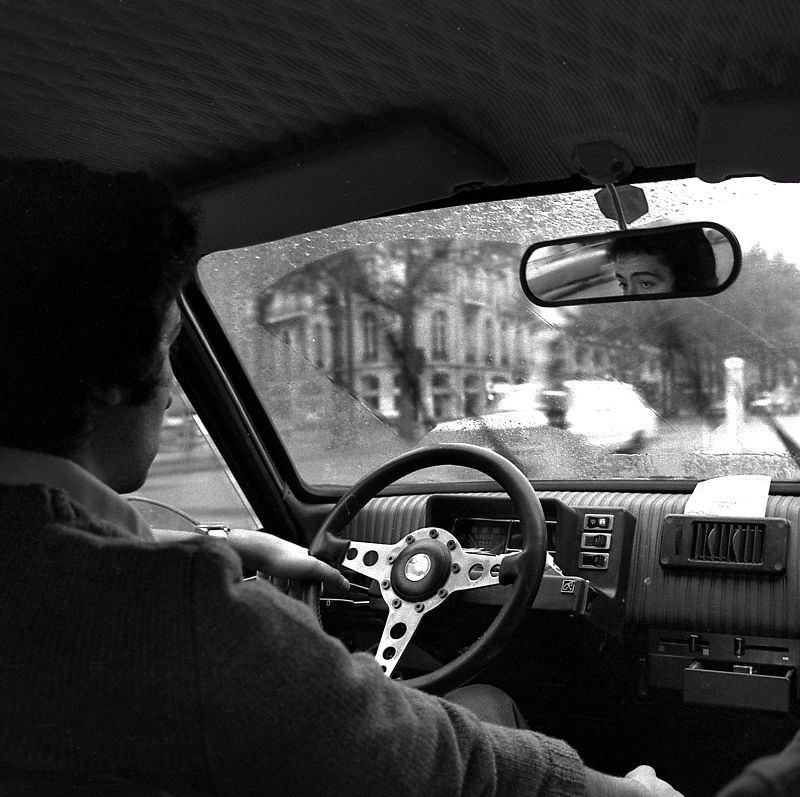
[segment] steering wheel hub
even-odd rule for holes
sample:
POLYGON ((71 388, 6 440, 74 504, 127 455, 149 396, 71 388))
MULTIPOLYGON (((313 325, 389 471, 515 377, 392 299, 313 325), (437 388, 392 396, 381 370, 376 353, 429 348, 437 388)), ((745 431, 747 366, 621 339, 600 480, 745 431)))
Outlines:
POLYGON ((413 541, 404 548, 393 563, 390 579, 392 588, 397 596, 404 600, 411 602, 425 601, 436 593, 446 583, 451 567, 451 553, 445 545, 435 539, 422 539, 413 541))

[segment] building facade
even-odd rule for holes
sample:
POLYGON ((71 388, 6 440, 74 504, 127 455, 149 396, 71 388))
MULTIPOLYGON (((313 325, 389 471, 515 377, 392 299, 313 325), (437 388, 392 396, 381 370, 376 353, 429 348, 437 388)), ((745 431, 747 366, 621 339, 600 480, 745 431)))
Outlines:
POLYGON ((278 413, 308 417, 313 400, 299 370, 313 365, 389 422, 401 425, 404 419, 428 428, 439 421, 482 413, 493 384, 534 381, 545 384, 555 378, 619 378, 645 388, 652 398, 662 391, 663 373, 658 351, 585 335, 566 336, 556 332, 553 318, 527 302, 518 287, 521 246, 471 241, 408 240, 386 245, 360 246, 311 263, 287 275, 258 295, 255 311, 258 323, 267 331, 269 344, 260 353, 259 372, 271 379, 270 393, 281 397, 273 404, 278 413))

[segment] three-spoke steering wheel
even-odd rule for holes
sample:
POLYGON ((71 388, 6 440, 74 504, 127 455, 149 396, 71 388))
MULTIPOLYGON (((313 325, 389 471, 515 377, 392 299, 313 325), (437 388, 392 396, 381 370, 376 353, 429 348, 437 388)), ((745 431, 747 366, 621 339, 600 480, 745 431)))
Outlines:
MULTIPOLYGON (((439 669, 403 682, 424 690, 441 693, 469 681, 507 644, 515 628, 529 610, 540 585, 546 558, 546 528, 541 504, 531 484, 516 466, 492 451, 477 446, 462 444, 421 448, 396 457, 361 480, 342 496, 313 540, 309 552, 332 564, 341 564, 376 581, 389 611, 375 658, 390 677, 424 615, 436 608, 453 593, 500 584, 512 584, 509 597, 485 633, 465 651, 439 669), (449 530, 427 526, 407 533, 400 541, 389 545, 345 540, 340 535, 358 511, 387 486, 416 470, 441 465, 455 465, 473 468, 494 479, 510 496, 520 521, 522 548, 519 553, 495 555, 465 550, 449 530)), ((315 609, 319 598, 319 583, 305 591, 305 600, 315 609)))

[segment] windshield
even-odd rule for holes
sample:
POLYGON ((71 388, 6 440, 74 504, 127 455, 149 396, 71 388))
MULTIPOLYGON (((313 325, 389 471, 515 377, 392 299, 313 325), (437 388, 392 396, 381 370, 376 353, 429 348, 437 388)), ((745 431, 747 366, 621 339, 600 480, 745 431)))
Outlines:
MULTIPOLYGON (((792 216, 800 188, 748 177, 710 186, 695 179, 644 185, 650 209, 633 227, 703 220, 729 226, 744 250, 742 271, 735 285, 717 296, 544 308, 529 303, 520 288, 519 267, 524 249, 534 242, 616 229, 615 223, 601 216, 592 191, 463 206, 363 221, 249 248, 212 254, 200 261, 199 279, 302 479, 313 485, 349 485, 395 454, 429 443, 468 442, 487 446, 509 457, 533 479, 701 479, 734 473, 761 473, 778 480, 799 478, 794 439, 800 440, 800 273, 800 253, 792 216)), ((451 468, 447 478, 475 479, 475 472, 451 468)))

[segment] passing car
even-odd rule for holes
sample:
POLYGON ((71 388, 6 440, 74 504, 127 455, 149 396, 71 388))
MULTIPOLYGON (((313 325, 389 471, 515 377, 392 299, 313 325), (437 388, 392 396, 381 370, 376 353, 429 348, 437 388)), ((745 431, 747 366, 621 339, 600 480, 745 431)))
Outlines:
POLYGON ((750 402, 749 407, 750 411, 755 414, 795 414, 798 410, 798 401, 793 392, 787 389, 776 388, 775 390, 760 393, 750 402))
MULTIPOLYGON (((797 65, 800 58, 800 11, 795 0, 538 0, 224 1, 3 0, 0 27, 1 138, 3 158, 71 158, 103 171, 146 171, 171 183, 199 221, 202 258, 180 301, 184 327, 172 357, 180 385, 213 444, 208 456, 168 443, 140 494, 177 507, 175 523, 250 523, 321 553, 323 523, 341 538, 334 560, 355 587, 341 594, 304 593, 328 631, 353 652, 371 652, 389 676, 438 694, 470 680, 503 688, 537 730, 565 740, 592 766, 620 776, 644 761, 687 797, 712 797, 752 759, 780 751, 800 728, 800 450, 761 416, 743 413, 747 386, 792 383, 800 339, 800 271, 797 65), (520 568, 500 587, 500 560, 484 559, 474 581, 419 602, 388 595, 398 560, 363 555, 418 543, 431 530, 462 556, 513 554, 532 545, 550 567, 520 568), (722 395, 737 409, 726 424, 712 424, 703 413, 722 395), (507 385, 508 410, 487 413, 486 385, 507 385), (646 200, 645 213, 626 214, 623 189, 635 187, 646 200), (512 501, 507 490, 515 478, 533 487, 537 501, 512 501), (663 242, 673 236, 688 244, 681 274, 663 242), (654 295, 625 293, 631 271, 654 295), (394 599, 411 620, 394 624, 394 599)), ((90 770, 102 752, 78 750, 53 776, 90 770)), ((171 749, 171 729, 154 727, 151 750, 171 749)), ((340 746, 364 744, 369 731, 350 727, 340 746)), ((260 738, 253 747, 270 761, 274 740, 260 738)), ((404 768, 404 738, 390 740, 404 768)), ((0 794, 9 771, 0 750, 0 794)), ((87 678, 108 677, 86 662, 87 678)), ((169 419, 167 438, 185 426, 169 419)), ((212 751, 227 740, 204 737, 212 751)), ((355 771, 351 794, 363 794, 355 771)))
POLYGON ((494 387, 484 415, 462 418, 439 423, 431 432, 427 439, 444 443, 450 438, 463 442, 470 442, 470 429, 474 432, 478 441, 489 431, 508 434, 513 449, 524 450, 533 438, 546 426, 563 430, 594 447, 609 453, 636 453, 658 435, 659 421, 657 413, 645 402, 632 385, 614 380, 585 380, 567 379, 555 389, 547 389, 538 382, 494 387))
POLYGON ((658 435, 659 421, 657 413, 645 402, 632 385, 614 380, 566 380, 563 384, 563 390, 550 391, 543 396, 547 407, 552 408, 549 413, 550 425, 557 425, 585 439, 593 445, 618 453, 634 453, 640 451, 647 443, 658 435))

